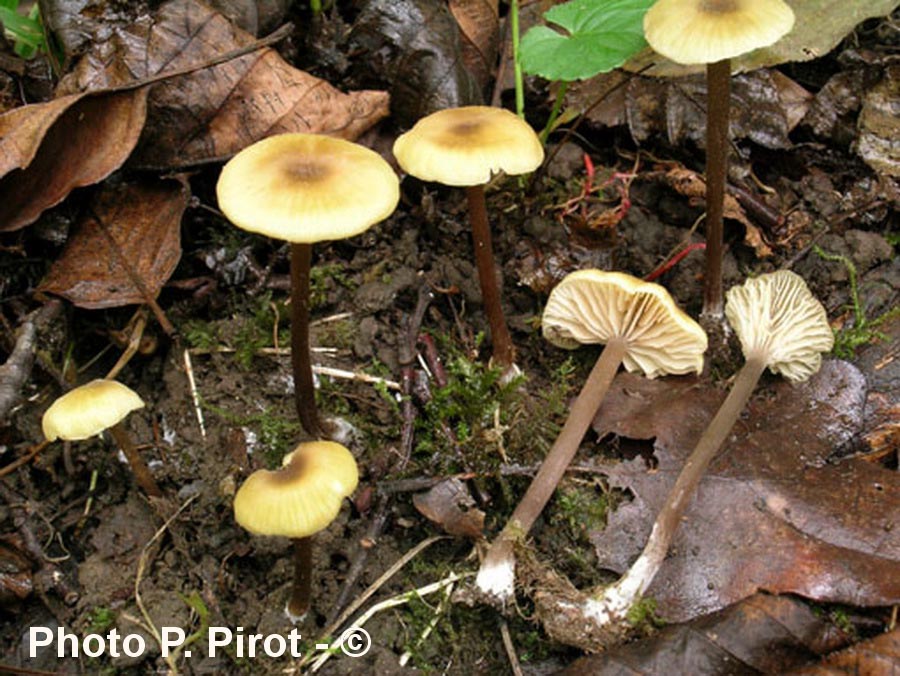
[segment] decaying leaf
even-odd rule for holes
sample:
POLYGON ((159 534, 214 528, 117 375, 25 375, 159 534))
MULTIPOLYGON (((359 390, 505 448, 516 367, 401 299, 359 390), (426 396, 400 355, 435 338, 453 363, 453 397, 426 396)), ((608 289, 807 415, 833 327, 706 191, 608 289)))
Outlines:
POLYGON ((199 70, 153 85, 148 105, 148 122, 129 164, 144 168, 171 169, 224 159, 265 136, 283 132, 321 133, 353 140, 388 113, 388 97, 385 92, 364 91, 345 94, 320 79, 289 66, 273 49, 265 48, 210 68, 200 68, 222 54, 251 44, 254 38, 202 3, 191 0, 173 0, 161 6, 153 20, 115 29, 109 40, 96 46, 60 84, 60 91, 69 92, 125 86, 137 80, 194 67, 199 70))
POLYGON ((900 671, 900 628, 859 643, 828 657, 819 664, 790 671, 785 676, 845 676, 850 674, 864 676, 892 675, 900 671))
POLYGON ((465 484, 457 478, 450 478, 439 483, 426 492, 414 495, 413 503, 417 510, 429 519, 442 527, 448 534, 476 539, 483 537, 484 512, 478 509, 465 484))
POLYGON ((359 61, 368 72, 359 75, 362 80, 374 78, 389 82, 392 114, 402 126, 410 126, 419 119, 439 109, 483 103, 478 83, 468 69, 462 54, 460 29, 444 0, 366 0, 361 7, 350 36, 350 49, 360 55, 359 61))
POLYGON ((499 27, 498 0, 449 0, 449 8, 460 29, 462 40, 462 54, 469 72, 473 75, 482 89, 491 81, 497 60, 500 34, 499 27))
MULTIPOLYGON (((772 46, 756 50, 732 60, 735 73, 795 61, 807 61, 824 55, 830 51, 859 24, 869 18, 887 16, 900 5, 900 0, 870 0, 858 1, 836 0, 788 0, 795 14, 795 22, 792 30, 772 46)), ((680 76, 701 71, 703 66, 687 66, 673 63, 649 49, 634 57, 626 66, 629 70, 640 71, 653 63, 647 75, 666 77, 680 76)))
POLYGON ((701 674, 705 676, 741 674, 782 674, 823 654, 847 645, 848 637, 805 603, 793 598, 758 594, 722 611, 699 618, 690 623, 666 627, 649 639, 625 644, 600 655, 582 657, 557 676, 651 676, 659 674, 701 674))
MULTIPOLYGON (((744 240, 747 245, 753 248, 759 257, 766 257, 772 255, 772 250, 764 240, 761 232, 747 217, 742 207, 732 195, 726 194, 724 200, 724 217, 739 221, 745 228, 745 235, 744 240)), ((681 167, 671 169, 666 174, 667 181, 678 193, 693 199, 705 199, 706 191, 706 184, 704 179, 694 171, 681 167)))
POLYGON ((123 164, 137 143, 146 115, 147 89, 98 95, 73 94, 49 102, 18 107, 0 116, 0 231, 16 230, 33 222, 45 210, 61 202, 73 189, 95 183, 105 178, 123 164))
POLYGON ((877 172, 896 177, 900 176, 900 98, 900 66, 894 65, 885 69, 883 80, 865 94, 859 119, 859 135, 857 143, 857 152, 869 166, 877 172))
MULTIPOLYGON (((754 399, 701 483, 665 562, 647 593, 658 601, 661 615, 670 621, 683 621, 724 607, 761 590, 777 593, 796 593, 815 600, 862 606, 900 603, 900 529, 896 528, 900 505, 900 474, 857 459, 836 460, 861 429, 866 382, 858 370, 846 362, 826 361, 819 373, 801 386, 778 382, 754 399)), ((606 530, 592 535, 600 564, 622 574, 644 546, 651 526, 688 454, 723 398, 723 393, 690 378, 650 380, 620 373, 595 422, 596 431, 637 439, 655 438, 654 448, 659 464, 651 472, 641 457, 606 468, 611 484, 632 491, 635 500, 611 514, 606 530)))
POLYGON ((174 271, 181 254, 180 239, 180 222, 190 196, 186 184, 178 180, 147 180, 136 183, 106 185, 94 198, 92 207, 78 225, 61 256, 54 264, 39 287, 40 291, 60 295, 79 307, 96 309, 144 302, 144 297, 134 285, 128 272, 122 263, 120 253, 113 249, 108 237, 114 238, 121 252, 154 298, 174 271), (103 225, 98 224, 95 216, 102 220, 103 225))

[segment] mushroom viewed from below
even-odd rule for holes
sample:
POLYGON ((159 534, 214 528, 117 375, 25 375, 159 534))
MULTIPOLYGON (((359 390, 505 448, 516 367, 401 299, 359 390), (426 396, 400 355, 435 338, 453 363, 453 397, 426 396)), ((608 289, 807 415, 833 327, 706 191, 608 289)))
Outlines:
POLYGON ((137 482, 146 495, 159 498, 162 493, 146 464, 139 454, 122 422, 130 412, 144 407, 144 403, 138 394, 120 382, 106 379, 97 379, 73 389, 55 400, 42 417, 42 430, 47 440, 52 442, 59 438, 70 441, 84 440, 107 431, 125 455, 137 482))
POLYGON ((234 504, 235 521, 254 535, 279 536, 292 538, 294 551, 295 573, 291 596, 284 611, 292 622, 300 622, 309 610, 311 598, 312 536, 332 523, 337 516, 343 502, 356 488, 358 481, 358 469, 355 459, 348 449, 337 443, 329 441, 304 442, 284 457, 282 467, 275 471, 257 470, 241 486, 235 495, 234 504))
POLYGON ((651 378, 666 374, 699 373, 703 367, 703 354, 707 346, 706 335, 699 325, 676 306, 670 295, 662 286, 640 280, 624 273, 595 270, 584 270, 569 274, 551 292, 542 319, 543 336, 557 346, 570 349, 586 344, 606 344, 577 398, 573 403, 564 426, 528 489, 500 534, 491 546, 479 570, 476 583, 481 592, 502 602, 509 600, 514 592, 515 543, 526 535, 550 498, 576 452, 620 365, 651 378))
POLYGON ((728 165, 731 59, 756 49, 772 45, 792 29, 795 14, 783 0, 658 0, 644 16, 644 28, 646 40, 656 52, 679 64, 707 64, 706 195, 706 263, 702 317, 708 317, 712 323, 721 320, 723 303, 722 261, 724 199, 728 165))
POLYGON ((417 178, 450 186, 466 187, 476 265, 493 347, 493 360, 505 369, 514 365, 515 351, 502 308, 495 271, 491 236, 487 214, 484 187, 495 173, 503 172, 510 176, 533 172, 543 162, 544 150, 536 133, 528 124, 506 109, 481 106, 469 106, 439 111, 419 120, 412 129, 398 137, 392 150, 402 170, 417 178))
POLYGON ((834 339, 824 307, 812 294, 801 277, 786 269, 754 278, 728 291, 725 311, 726 317, 740 340, 746 362, 738 374, 728 395, 688 458, 656 519, 644 550, 621 579, 584 600, 578 612, 571 603, 557 613, 550 611, 555 617, 576 615, 573 621, 580 627, 592 626, 590 630, 581 632, 597 641, 591 648, 599 650, 607 639, 621 636, 627 628, 628 613, 645 592, 665 559, 671 541, 699 482, 710 462, 723 444, 748 401, 759 378, 766 368, 794 382, 803 382, 819 370, 823 353, 832 349, 834 339))
POLYGON ((217 184, 218 207, 240 229, 291 242, 291 353, 297 411, 304 429, 315 438, 323 434, 316 406, 309 340, 311 247, 314 242, 347 238, 359 234, 391 215, 399 200, 399 181, 393 169, 374 151, 349 141, 315 134, 292 133, 269 137, 247 147, 232 158, 223 168, 217 184))

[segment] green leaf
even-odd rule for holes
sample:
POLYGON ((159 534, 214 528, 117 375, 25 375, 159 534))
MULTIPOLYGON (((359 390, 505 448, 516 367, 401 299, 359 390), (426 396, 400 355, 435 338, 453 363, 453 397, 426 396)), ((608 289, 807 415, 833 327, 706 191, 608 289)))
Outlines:
POLYGON ((535 26, 521 40, 520 57, 524 71, 551 80, 569 81, 583 79, 615 69, 647 45, 643 35, 643 16, 655 0, 574 0, 551 8, 544 16, 547 22, 559 27, 559 31, 547 26, 535 26))

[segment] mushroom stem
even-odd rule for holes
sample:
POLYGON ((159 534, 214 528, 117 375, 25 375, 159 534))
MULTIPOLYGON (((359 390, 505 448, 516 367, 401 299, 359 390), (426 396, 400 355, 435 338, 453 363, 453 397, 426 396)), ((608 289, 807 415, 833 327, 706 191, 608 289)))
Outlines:
POLYGON ((723 315, 723 288, 722 275, 724 198, 728 164, 731 67, 731 59, 722 59, 707 66, 706 190, 706 266, 704 278, 704 298, 702 315, 720 319, 723 315))
POLYGON ((298 538, 293 538, 294 560, 295 569, 291 596, 286 606, 285 611, 291 621, 295 623, 303 620, 308 613, 311 603, 312 555, 312 536, 298 538))
POLYGON ((302 425, 306 432, 316 438, 320 438, 322 432, 315 400, 315 392, 311 360, 309 328, 310 320, 310 295, 311 243, 291 243, 291 355, 294 383, 296 409, 302 425))
POLYGON ((624 576, 616 583, 604 589, 595 598, 588 600, 587 613, 601 625, 626 617, 629 610, 649 586, 664 560, 670 544, 689 502, 709 464, 724 442, 748 401, 760 376, 766 368, 766 361, 759 357, 752 357, 746 361, 736 378, 731 390, 688 458, 656 519, 644 550, 624 576))
POLYGON ((488 222, 484 187, 480 185, 466 187, 476 261, 485 312, 488 319, 493 347, 493 360, 502 367, 507 367, 513 364, 515 356, 514 348, 502 308, 495 272, 490 229, 488 222))
POLYGON ((147 496, 154 497, 161 497, 162 493, 158 486, 149 469, 132 442, 130 436, 120 421, 107 429, 109 433, 126 457, 136 481, 147 496))
POLYGON ((488 551, 477 576, 476 583, 481 591, 493 594, 503 599, 512 596, 515 559, 513 548, 516 541, 527 534, 551 497, 578 449, 626 353, 627 341, 623 338, 614 338, 608 341, 571 408, 565 424, 523 497, 504 528, 488 551))

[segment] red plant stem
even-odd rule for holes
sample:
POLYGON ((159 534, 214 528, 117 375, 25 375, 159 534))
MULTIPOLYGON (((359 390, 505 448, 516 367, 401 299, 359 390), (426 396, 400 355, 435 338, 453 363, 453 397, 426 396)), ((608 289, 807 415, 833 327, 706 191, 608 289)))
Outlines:
POLYGON ((476 265, 478 272, 485 312, 488 319, 493 347, 493 359, 499 366, 504 367, 512 365, 514 361, 514 348, 503 312, 494 267, 494 260, 483 185, 466 187, 474 245, 476 265))
POLYGON ((704 279, 704 298, 702 314, 713 317, 721 317, 723 313, 723 290, 722 273, 724 200, 729 148, 728 137, 730 105, 730 81, 731 73, 730 58, 707 65, 707 117, 706 150, 707 154, 706 177, 706 269, 704 279))
POLYGON ((132 442, 128 433, 120 422, 110 427, 108 431, 113 439, 126 456, 136 481, 145 494, 151 497, 161 497, 162 493, 158 486, 149 469, 132 442))
POLYGON ((294 562, 295 566, 294 577, 291 595, 287 605, 287 611, 293 621, 300 621, 305 617, 311 606, 312 554, 312 536, 292 539, 294 552, 294 562))
POLYGON ((295 393, 295 406, 302 425, 306 432, 316 438, 320 438, 322 434, 315 398, 315 391, 311 360, 309 328, 310 318, 310 278, 312 245, 307 243, 292 243, 290 267, 291 275, 291 356, 295 393))
POLYGON ((705 242, 699 242, 688 245, 667 260, 653 271, 644 277, 644 281, 653 281, 675 266, 689 254, 693 251, 706 248, 705 242))
POLYGON ((627 340, 623 338, 613 338, 607 344, 594 366, 577 398, 572 404, 568 418, 529 487, 504 528, 489 550, 482 567, 497 565, 509 557, 514 542, 527 534, 549 500, 577 451, 583 438, 603 400, 627 350, 627 340))

